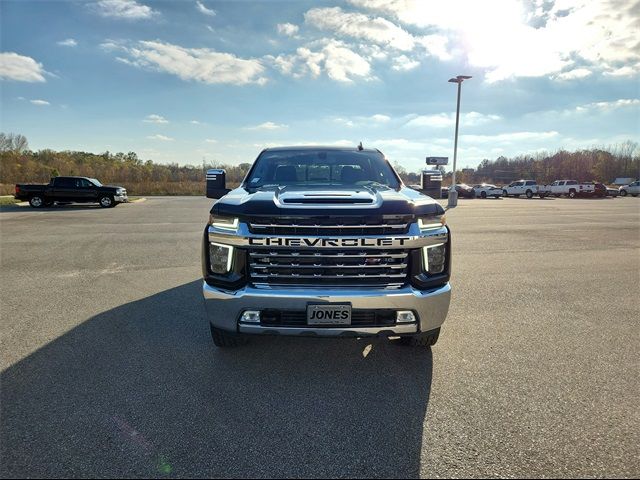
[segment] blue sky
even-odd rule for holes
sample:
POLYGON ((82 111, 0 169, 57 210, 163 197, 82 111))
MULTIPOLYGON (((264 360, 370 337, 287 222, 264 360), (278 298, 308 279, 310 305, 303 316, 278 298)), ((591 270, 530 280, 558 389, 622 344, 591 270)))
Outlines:
POLYGON ((0 75, 2 110, 1 131, 26 134, 32 149, 135 151, 143 158, 165 163, 251 162, 265 146, 300 144, 363 145, 378 148, 411 171, 422 167, 425 155, 453 156, 456 86, 446 81, 459 73, 474 76, 463 85, 458 165, 475 167, 485 157, 609 145, 627 140, 640 141, 640 4, 619 0, 593 1, 503 0, 443 2, 400 0, 362 0, 314 2, 272 1, 247 2, 115 0, 85 1, 1 1, 0 75))

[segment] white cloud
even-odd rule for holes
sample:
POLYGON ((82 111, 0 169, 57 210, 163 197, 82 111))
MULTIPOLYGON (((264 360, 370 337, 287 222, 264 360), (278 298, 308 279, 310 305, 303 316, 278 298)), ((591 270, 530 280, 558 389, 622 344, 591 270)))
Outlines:
POLYGON ((132 20, 149 19, 160 14, 149 6, 141 4, 134 0, 101 0, 91 5, 101 16, 108 17, 132 20))
POLYGON ((378 123, 385 123, 391 120, 391 117, 381 114, 375 114, 369 118, 371 119, 371 120, 378 123))
POLYGON ((592 75, 593 72, 591 70, 584 68, 578 68, 572 70, 555 75, 553 78, 564 81, 585 78, 592 75))
POLYGON ((420 65, 420 62, 409 58, 405 55, 401 55, 394 58, 393 61, 392 69, 398 71, 408 71, 412 70, 416 68, 420 65))
MULTIPOLYGON (((640 51, 637 47, 637 33, 639 26, 637 3, 624 0, 557 0, 553 2, 537 2, 521 2, 517 0, 488 0, 484 3, 473 0, 463 0, 456 2, 429 2, 414 0, 349 0, 353 4, 398 20, 402 23, 447 36, 454 45, 454 49, 473 66, 483 68, 489 83, 516 77, 558 76, 563 72, 585 68, 623 75, 640 74, 640 51)), ((585 74, 577 71, 574 75, 585 74)))
POLYGON ((415 40, 411 34, 386 19, 379 17, 372 18, 364 14, 346 12, 339 7, 314 8, 304 14, 305 22, 320 29, 332 31, 337 34, 371 42, 376 44, 387 45, 398 50, 407 51, 414 49, 415 40))
POLYGON ((559 133, 556 131, 534 132, 528 131, 523 131, 521 132, 516 132, 493 135, 469 135, 471 134, 460 135, 460 141, 466 143, 487 145, 485 144, 510 144, 514 142, 533 141, 547 141, 558 137, 559 133))
MULTIPOLYGON (((455 125, 455 113, 439 113, 437 114, 414 116, 405 124, 408 127, 446 128, 455 125)), ((477 126, 500 120, 502 118, 498 115, 490 114, 484 114, 474 111, 461 114, 460 119, 460 124, 467 126, 477 126)))
POLYGON ((127 54, 129 58, 117 57, 119 61, 141 68, 149 68, 175 75, 184 80, 192 80, 209 84, 231 84, 242 85, 251 83, 264 84, 268 80, 262 76, 264 68, 260 60, 256 59, 243 59, 229 53, 218 52, 207 48, 185 48, 180 46, 158 41, 141 41, 131 46, 117 45, 115 46, 127 54))
POLYGON ((167 124, 170 122, 161 116, 156 114, 150 114, 143 120, 146 123, 163 124, 167 124))
POLYGON ((628 77, 640 74, 640 62, 632 66, 627 65, 622 67, 609 70, 604 72, 604 76, 623 77, 628 77))
POLYGON ((636 107, 640 106, 640 99, 619 99, 614 101, 610 101, 596 102, 576 107, 575 111, 582 113, 590 110, 594 110, 607 111, 625 107, 636 107))
POLYGON ((352 120, 340 117, 338 117, 331 120, 335 123, 351 128, 355 126, 356 126, 355 122, 352 120))
POLYGON ((214 10, 207 8, 204 4, 197 0, 196 4, 196 8, 202 13, 209 16, 214 16, 217 14, 214 10))
POLYGON ((272 130, 283 129, 288 128, 288 125, 282 124, 277 124, 273 122, 269 121, 268 121, 261 124, 255 126, 247 127, 245 128, 248 130, 272 130))
POLYGON ((280 34, 292 37, 293 36, 297 34, 299 30, 299 26, 289 23, 285 23, 283 24, 278 24, 277 27, 277 32, 280 34))
POLYGON ((57 44, 61 46, 76 47, 78 44, 76 40, 72 38, 70 38, 57 42, 57 44))
POLYGON ((33 99, 35 100, 30 100, 30 103, 40 106, 49 106, 50 104, 49 102, 44 100, 38 99, 33 99))
POLYGON ((354 127, 368 126, 385 124, 391 121, 393 119, 391 117, 386 115, 380 114, 376 114, 369 116, 356 116, 349 118, 339 117, 331 118, 330 120, 340 125, 351 128, 354 127))
POLYGON ((13 52, 2 52, 0 55, 0 78, 9 80, 29 82, 45 82, 44 74, 48 73, 43 68, 42 64, 37 62, 32 58, 27 56, 23 56, 13 52))
POLYGON ((307 46, 297 48, 296 54, 264 57, 272 62, 274 67, 284 74, 299 78, 309 75, 317 79, 323 71, 330 78, 337 81, 348 83, 354 82, 354 78, 370 79, 370 63, 364 58, 353 51, 340 41, 326 39, 307 46))
POLYGON ((190 124, 198 125, 202 125, 200 124, 202 123, 196 120, 192 120, 191 119, 190 124))
POLYGON ((213 144, 218 143, 218 141, 214 139, 205 139, 205 143, 213 144))
POLYGON ((147 139, 163 141, 173 141, 174 139, 170 137, 164 135, 158 134, 146 137, 147 139))

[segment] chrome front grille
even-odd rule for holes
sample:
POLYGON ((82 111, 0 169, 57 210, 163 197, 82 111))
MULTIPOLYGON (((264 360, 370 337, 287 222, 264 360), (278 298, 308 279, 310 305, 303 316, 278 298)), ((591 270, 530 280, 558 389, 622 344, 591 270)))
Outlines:
POLYGON ((412 220, 410 216, 394 216, 364 217, 360 216, 329 216, 291 217, 254 217, 249 219, 248 224, 250 233, 269 235, 296 235, 319 236, 352 236, 375 235, 397 235, 406 233, 412 220))
POLYGON ((290 285, 308 286, 312 285, 320 287, 331 286, 350 286, 398 288, 405 284, 408 274, 409 250, 361 249, 331 249, 327 250, 299 249, 281 249, 254 249, 249 251, 249 271, 252 282, 257 286, 290 285))

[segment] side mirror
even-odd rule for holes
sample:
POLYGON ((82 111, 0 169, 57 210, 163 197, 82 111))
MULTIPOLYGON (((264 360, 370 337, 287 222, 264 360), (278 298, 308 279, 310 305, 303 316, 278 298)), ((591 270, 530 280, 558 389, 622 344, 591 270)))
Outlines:
POLYGON ((206 198, 218 199, 227 194, 231 190, 226 188, 226 172, 222 169, 208 169, 206 175, 206 198))

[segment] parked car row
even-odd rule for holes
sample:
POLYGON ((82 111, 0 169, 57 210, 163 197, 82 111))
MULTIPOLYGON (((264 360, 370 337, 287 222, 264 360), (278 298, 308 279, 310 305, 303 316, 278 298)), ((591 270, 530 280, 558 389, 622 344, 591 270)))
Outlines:
POLYGON ((466 184, 457 184, 452 187, 441 187, 441 198, 446 198, 451 188, 455 188, 459 198, 516 197, 525 196, 529 198, 536 196, 542 198, 552 195, 556 197, 565 196, 569 198, 586 197, 626 196, 627 195, 636 196, 640 195, 640 181, 633 182, 629 185, 625 185, 618 188, 609 187, 601 183, 593 182, 587 182, 581 183, 574 180, 557 180, 547 185, 538 185, 536 181, 522 179, 501 187, 486 183, 470 186, 466 184))

